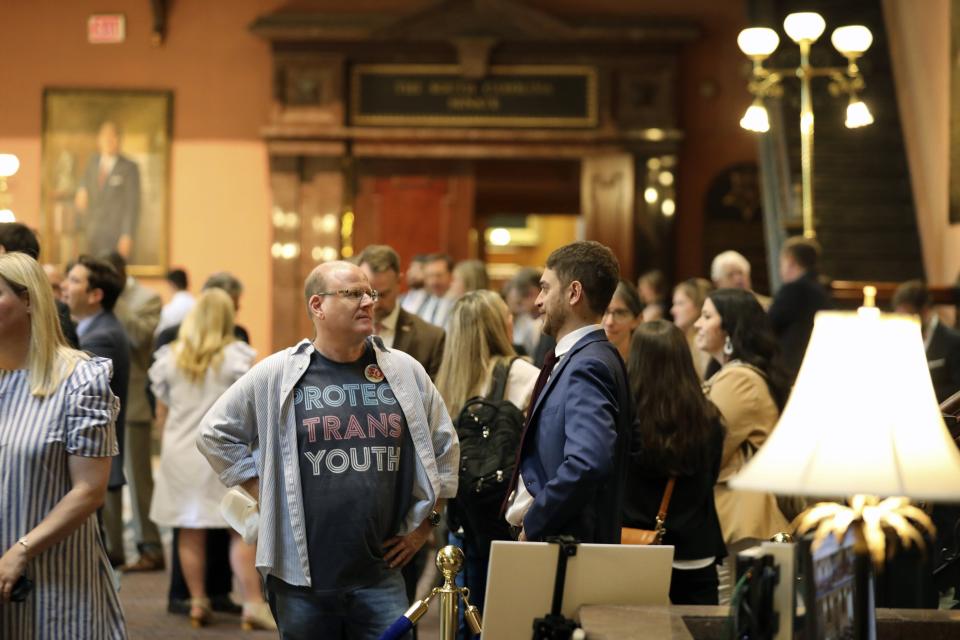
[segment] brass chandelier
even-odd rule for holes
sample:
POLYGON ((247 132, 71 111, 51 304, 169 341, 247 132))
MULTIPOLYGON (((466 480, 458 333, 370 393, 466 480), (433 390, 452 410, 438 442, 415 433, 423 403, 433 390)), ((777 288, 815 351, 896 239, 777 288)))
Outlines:
POLYGON ((868 28, 860 25, 842 26, 834 30, 831 37, 832 44, 847 60, 847 67, 813 67, 809 60, 810 47, 824 32, 826 25, 822 16, 812 11, 789 14, 784 21, 784 31, 800 47, 800 65, 794 68, 767 68, 762 64, 778 47, 780 39, 776 31, 763 27, 748 28, 740 32, 737 41, 741 51, 754 62, 748 89, 755 98, 739 123, 746 130, 762 133, 769 130, 769 117, 764 102, 765 98, 782 96, 782 80, 791 75, 799 77, 801 90, 800 111, 802 192, 802 207, 804 236, 814 239, 812 174, 813 160, 814 116, 811 97, 811 79, 820 76, 829 78, 829 91, 834 96, 846 95, 848 99, 845 125, 849 128, 862 127, 873 123, 873 117, 867 106, 858 96, 864 87, 864 81, 856 60, 872 45, 873 36, 868 28))

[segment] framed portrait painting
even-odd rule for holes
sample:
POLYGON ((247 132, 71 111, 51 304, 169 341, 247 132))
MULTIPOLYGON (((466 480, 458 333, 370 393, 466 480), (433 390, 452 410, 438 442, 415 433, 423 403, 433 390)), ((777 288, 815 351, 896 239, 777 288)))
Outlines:
POLYGON ((64 264, 83 254, 101 256, 116 250, 126 258, 131 275, 150 276, 164 275, 167 265, 167 255, 172 96, 170 91, 83 89, 48 89, 44 92, 42 148, 43 261, 64 264))

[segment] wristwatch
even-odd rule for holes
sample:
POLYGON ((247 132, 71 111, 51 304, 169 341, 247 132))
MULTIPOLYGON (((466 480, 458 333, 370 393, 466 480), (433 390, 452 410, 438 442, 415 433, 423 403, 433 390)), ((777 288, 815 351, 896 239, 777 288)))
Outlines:
POLYGON ((427 518, 427 520, 432 527, 439 527, 441 520, 441 515, 439 511, 435 510, 431 510, 427 518))

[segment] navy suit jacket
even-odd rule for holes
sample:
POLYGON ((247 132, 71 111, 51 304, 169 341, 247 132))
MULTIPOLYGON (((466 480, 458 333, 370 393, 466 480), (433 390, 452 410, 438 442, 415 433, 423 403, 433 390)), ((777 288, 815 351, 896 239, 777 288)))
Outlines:
POLYGON ((93 319, 90 325, 79 339, 81 349, 95 355, 111 359, 113 364, 113 373, 110 384, 111 391, 120 399, 120 411, 115 425, 120 454, 113 459, 108 486, 112 489, 120 488, 125 482, 123 471, 124 433, 130 365, 130 349, 128 339, 121 323, 112 312, 105 311, 93 319))
POLYGON ((522 445, 521 472, 524 483, 535 499, 524 519, 524 534, 531 540, 542 540, 548 536, 566 534, 588 543, 619 543, 624 482, 631 429, 632 409, 625 368, 620 355, 600 329, 580 339, 561 359, 533 407, 531 421, 522 445))

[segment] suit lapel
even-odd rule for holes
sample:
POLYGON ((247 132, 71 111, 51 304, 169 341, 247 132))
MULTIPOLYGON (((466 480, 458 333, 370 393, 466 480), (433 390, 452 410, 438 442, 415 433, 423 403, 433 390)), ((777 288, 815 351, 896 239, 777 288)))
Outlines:
POLYGON ((394 332, 393 347, 401 351, 408 351, 409 341, 412 334, 411 322, 406 311, 401 308, 398 314, 394 332))
POLYGON ((555 367, 548 381, 543 390, 537 399, 532 410, 531 419, 531 425, 536 417, 538 411, 546 398, 559 379, 564 369, 571 360, 573 356, 589 344, 606 338, 602 330, 597 330, 581 338, 568 352, 564 354, 561 360, 555 367))
POLYGON ((936 359, 940 357, 943 350, 944 334, 942 330, 942 326, 939 322, 934 329, 928 345, 926 349, 926 354, 929 359, 936 359))
POLYGON ((102 312, 97 314, 90 323, 85 334, 86 335, 90 335, 99 329, 100 329, 104 322, 106 316, 106 312, 102 312))

